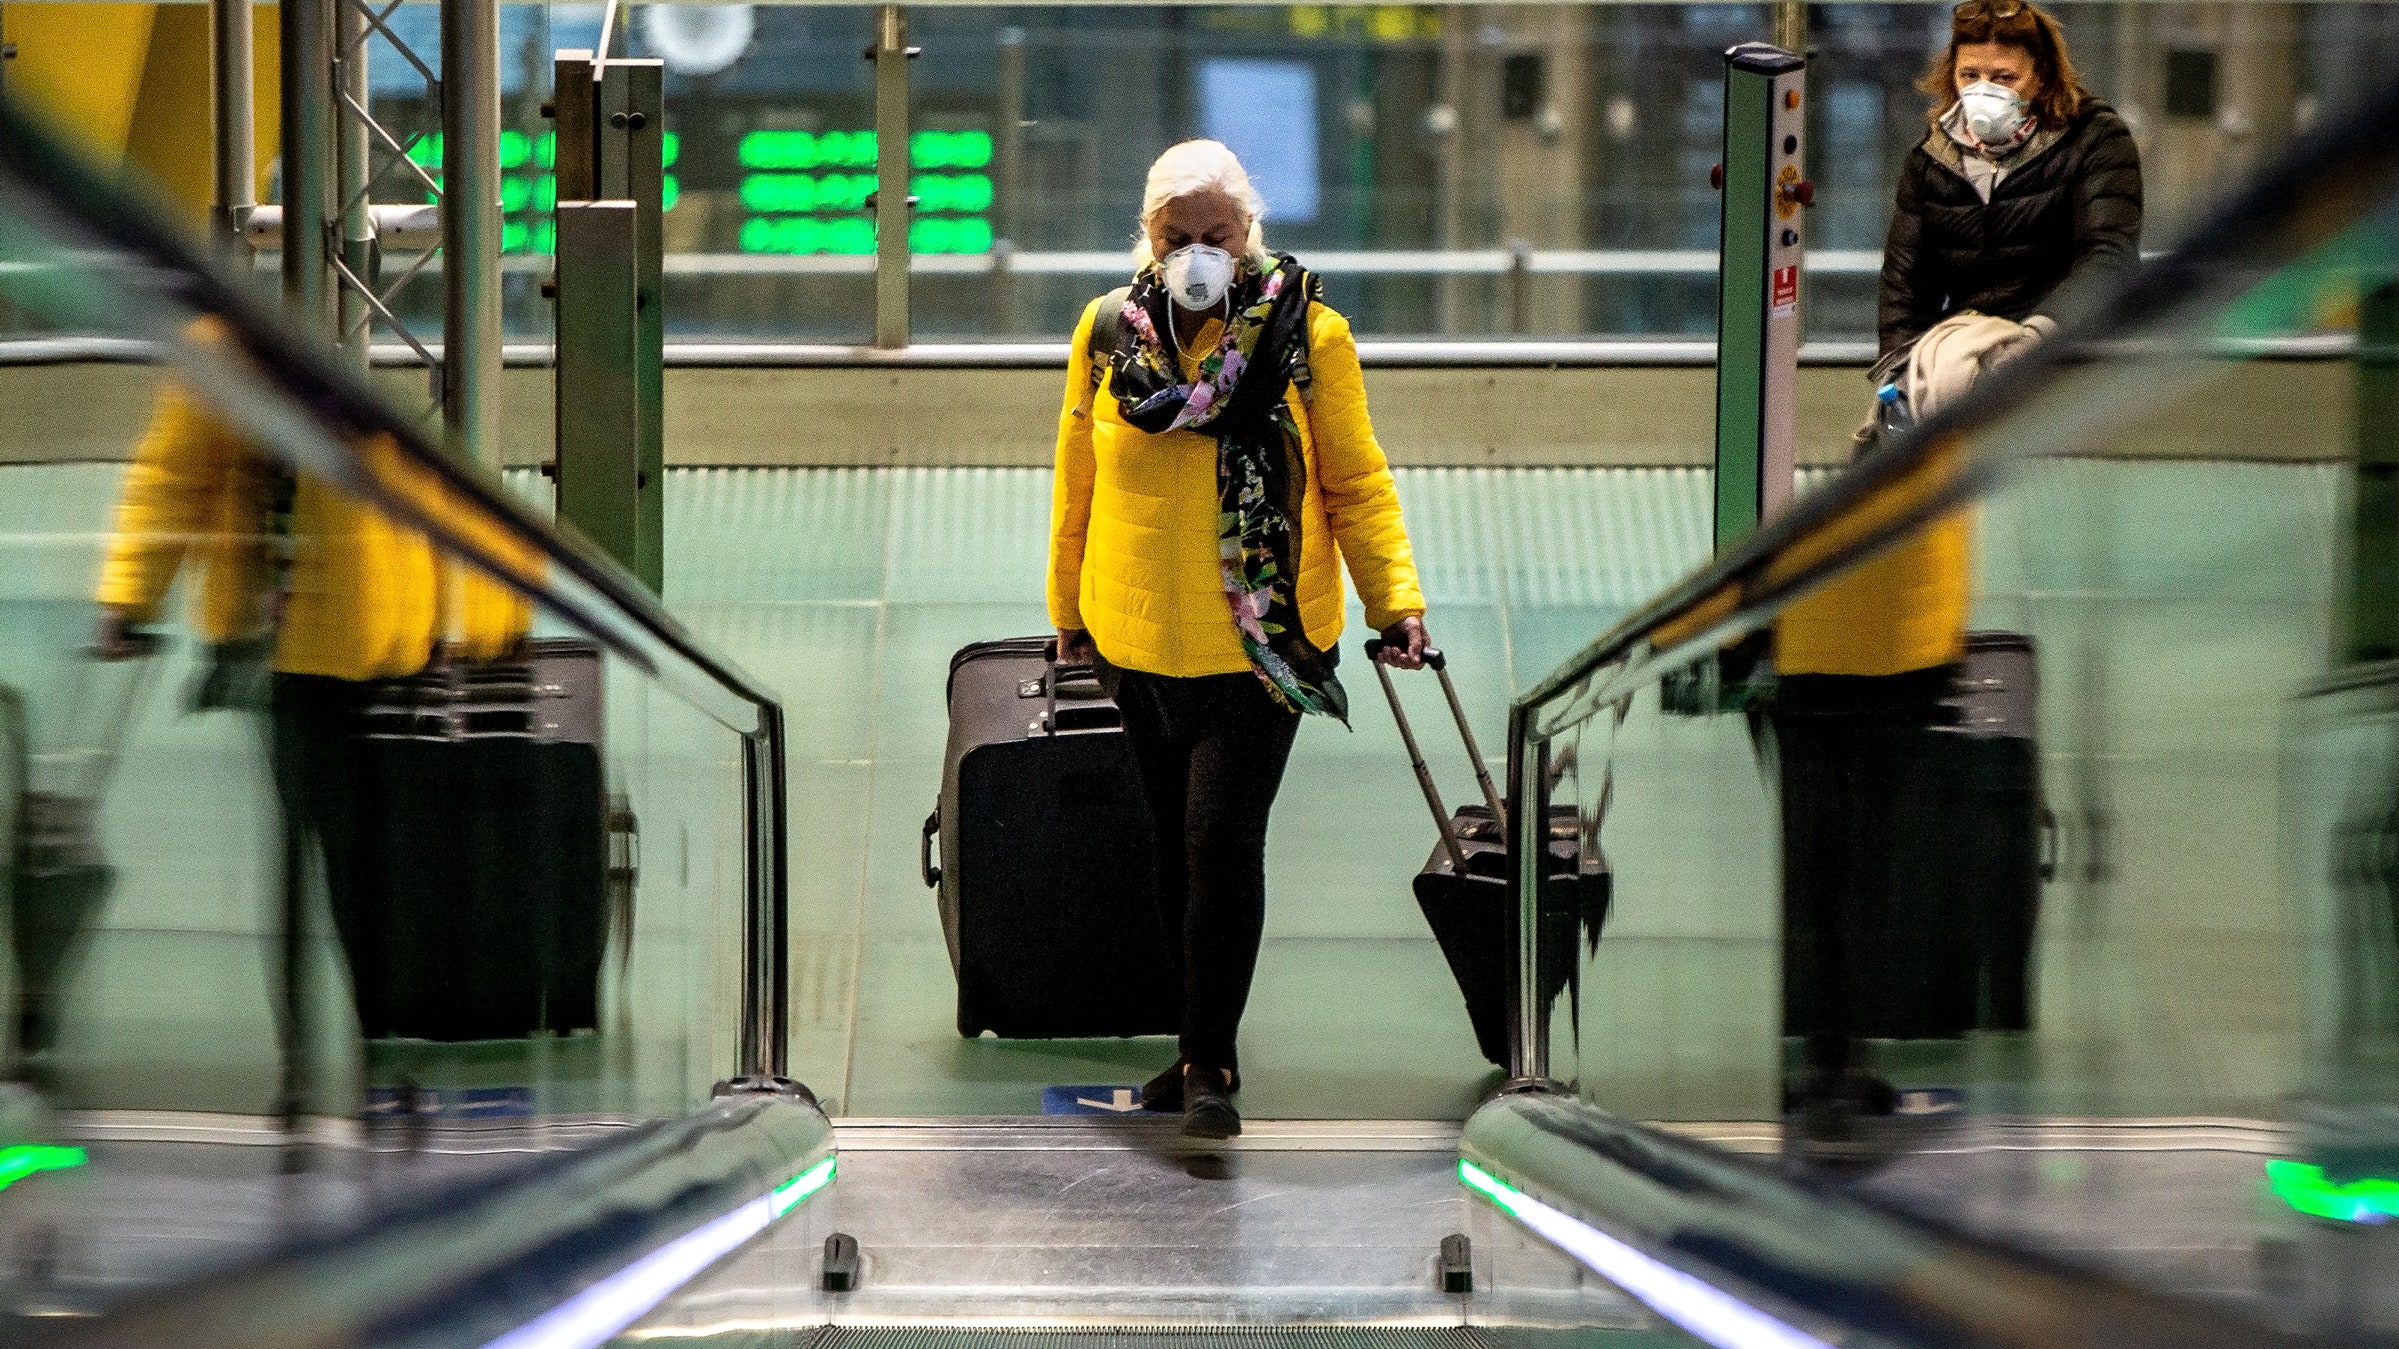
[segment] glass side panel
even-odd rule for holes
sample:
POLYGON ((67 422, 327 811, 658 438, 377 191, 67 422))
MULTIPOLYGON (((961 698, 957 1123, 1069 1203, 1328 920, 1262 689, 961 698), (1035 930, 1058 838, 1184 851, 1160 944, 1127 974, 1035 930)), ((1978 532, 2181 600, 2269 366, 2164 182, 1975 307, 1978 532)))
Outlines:
POLYGON ((1637 651, 1531 713, 1552 783, 1553 850, 1613 879, 1603 924, 1552 880, 1539 909, 1551 1072, 1607 1110, 1778 1135, 1785 1166, 1935 1220, 2330 1333, 2387 1332, 2399 1109, 2391 832, 2399 617, 2391 472, 2399 413, 2399 219, 2386 204, 2293 261, 2190 278, 2196 302, 2064 367, 1921 461, 1917 483, 1987 468, 1987 489, 1779 610, 1730 619, 1699 646, 1637 651), (2281 338, 2333 312, 2359 325, 2361 340, 2302 359, 2241 359, 2239 342, 2281 338))
POLYGON ((86 1312, 405 1198, 700 1106, 737 1067, 747 855, 742 735, 706 682, 585 619, 610 614, 501 528, 491 511, 376 436, 358 437, 250 374, 215 319, 182 311, 174 272, 78 241, 67 249, 13 192, 0 202, 0 292, 61 324, 128 338, 126 360, 23 369, 0 438, 0 894, 10 939, 0 971, 0 1245, 28 1254, 0 1285, 0 1310, 86 1312), (567 606, 539 607, 494 573, 567 606))

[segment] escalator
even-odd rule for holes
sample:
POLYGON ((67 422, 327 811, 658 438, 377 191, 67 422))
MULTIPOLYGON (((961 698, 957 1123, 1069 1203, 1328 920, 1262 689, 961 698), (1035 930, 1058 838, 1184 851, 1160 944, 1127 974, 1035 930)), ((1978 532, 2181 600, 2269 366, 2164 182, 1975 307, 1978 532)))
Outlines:
MULTIPOLYGON (((94 951, 171 991, 80 1025, 19 1072, 85 1103, 59 1115, 18 1087, 0 1111, 0 1232, 16 1342, 71 1345, 580 1346, 668 1342, 885 1349, 1495 1349, 1556 1344, 2209 1346, 2381 1342, 2399 1334, 2387 1218, 2399 1097, 2388 975, 2384 773, 2379 665, 2345 660, 2266 578, 2307 542, 2183 519, 2164 568, 2127 553, 2110 501, 2126 428, 2229 369, 2270 369, 2275 342, 2361 294, 2360 443, 2382 423, 2394 342, 2374 301, 2399 275, 2399 90, 2312 136, 2176 250, 2072 315, 2060 337, 1637 611, 1514 702, 1508 759, 1520 821, 1567 807, 1616 888, 1605 923, 1547 924, 1540 886, 1513 882, 1522 970, 1575 972, 1517 990, 1511 1078, 1466 1122, 1260 1121, 1234 1143, 1195 1145, 1154 1119, 833 1119, 789 1071, 788 848, 779 703, 603 559, 539 521, 221 277, 120 188, 92 177, 13 109, 0 114, 0 293, 39 324, 125 341, 124 399, 149 402, 168 370, 281 469, 360 504, 360 528, 420 539, 441 623, 481 604, 598 662, 611 790, 646 842, 609 910, 592 1025, 542 1027, 496 1049, 365 1049, 340 973, 360 952, 311 907, 190 919, 168 901, 201 888, 204 857, 245 893, 292 852, 253 725, 196 708, 70 744, 28 743, 26 774, 102 755, 140 765, 152 826, 100 835, 118 902, 162 916, 94 951), (1775 816, 1739 650, 1787 605, 1969 506, 1982 516, 1978 617, 2031 630, 2041 656, 2048 853, 2034 1023, 1870 1047, 1897 1101, 1825 1148, 1780 1099, 1791 1054, 1776 1005, 1775 816), (79 1045, 154 1035, 183 1047, 150 1076, 77 1079, 79 1045), (2230 918, 2142 925, 2162 875, 2230 918), (228 988, 198 1031, 171 1023, 209 971, 228 988), (193 843, 239 834, 231 864, 193 843)), ((123 535, 123 471, 18 454, 0 467, 86 513, 14 536, 4 611, 33 653, 7 668, 28 706, 107 671, 83 655, 84 579, 123 535)), ((185 686, 224 657, 186 646, 149 674, 185 686)), ((2333 500, 2364 513, 2388 504, 2365 475, 2333 500)))

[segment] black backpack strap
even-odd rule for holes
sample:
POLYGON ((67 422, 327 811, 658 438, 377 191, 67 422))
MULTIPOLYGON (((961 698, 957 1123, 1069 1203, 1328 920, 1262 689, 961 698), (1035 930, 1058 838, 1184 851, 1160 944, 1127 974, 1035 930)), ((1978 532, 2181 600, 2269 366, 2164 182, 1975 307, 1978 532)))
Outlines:
POLYGON ((1121 336, 1123 307, 1133 288, 1126 286, 1114 289, 1100 299, 1086 347, 1088 374, 1088 385, 1076 410, 1077 417, 1088 417, 1121 336))

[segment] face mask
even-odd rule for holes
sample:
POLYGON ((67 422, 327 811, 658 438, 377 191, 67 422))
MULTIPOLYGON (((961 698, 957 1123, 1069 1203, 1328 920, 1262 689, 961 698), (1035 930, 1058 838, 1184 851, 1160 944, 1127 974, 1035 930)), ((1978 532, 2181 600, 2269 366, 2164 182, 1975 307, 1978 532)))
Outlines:
POLYGON ((2017 137, 2026 122, 2026 104, 2024 99, 2009 89, 1984 80, 1969 86, 1960 93, 1959 98, 1968 130, 1984 146, 2006 145, 2017 137))
POLYGON ((1235 265, 1233 257, 1226 251, 1203 244, 1194 244, 1169 254, 1160 264, 1166 288, 1177 304, 1192 311, 1209 309, 1221 302, 1229 290, 1234 277, 1235 265))

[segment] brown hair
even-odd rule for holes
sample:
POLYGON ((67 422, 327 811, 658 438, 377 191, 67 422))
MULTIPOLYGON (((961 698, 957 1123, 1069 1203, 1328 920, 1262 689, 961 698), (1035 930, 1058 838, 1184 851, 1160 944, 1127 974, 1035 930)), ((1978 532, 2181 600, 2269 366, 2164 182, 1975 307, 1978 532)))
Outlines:
POLYGON ((2031 56, 2040 91, 2029 103, 2037 125, 2061 128, 2072 120, 2089 94, 2082 85, 2072 63, 2061 25, 2053 16, 2027 0, 1967 0, 1954 10, 1950 40, 1917 81, 1917 87, 1933 101, 1927 116, 1937 129, 1941 116, 1956 99, 1955 73, 1958 49, 1962 44, 1993 43, 2019 48, 2031 56))

